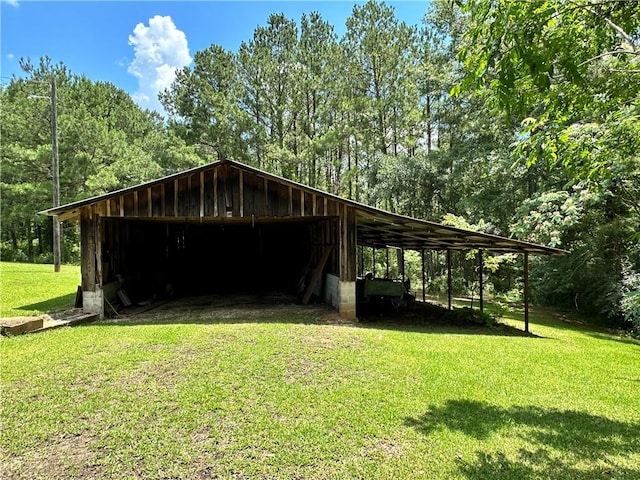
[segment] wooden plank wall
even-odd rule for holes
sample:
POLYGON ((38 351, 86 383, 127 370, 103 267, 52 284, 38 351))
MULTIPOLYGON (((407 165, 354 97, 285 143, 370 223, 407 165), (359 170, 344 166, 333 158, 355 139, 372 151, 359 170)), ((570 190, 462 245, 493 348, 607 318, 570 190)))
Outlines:
POLYGON ((103 217, 136 218, 191 219, 198 218, 203 220, 229 217, 238 218, 275 218, 298 217, 339 216, 344 204, 333 199, 289 185, 228 165, 219 165, 209 170, 199 172, 169 180, 161 184, 146 186, 100 202, 95 206, 103 217))

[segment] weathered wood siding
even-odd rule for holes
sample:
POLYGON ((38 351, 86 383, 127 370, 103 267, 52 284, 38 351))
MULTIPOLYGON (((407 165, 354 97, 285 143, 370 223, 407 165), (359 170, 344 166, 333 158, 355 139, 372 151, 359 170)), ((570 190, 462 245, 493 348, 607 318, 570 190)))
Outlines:
POLYGON ((210 221, 222 218, 272 218, 295 217, 340 216, 341 203, 335 200, 298 187, 281 183, 264 176, 244 171, 234 166, 225 164, 215 166, 210 169, 172 179, 157 185, 145 186, 99 202, 97 208, 103 217, 162 219, 192 219, 197 218, 203 221, 210 221))

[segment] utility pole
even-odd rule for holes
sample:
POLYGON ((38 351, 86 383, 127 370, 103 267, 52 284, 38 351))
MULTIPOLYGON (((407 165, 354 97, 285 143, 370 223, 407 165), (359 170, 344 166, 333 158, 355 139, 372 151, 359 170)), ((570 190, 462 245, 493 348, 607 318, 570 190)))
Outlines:
MULTIPOLYGON (((51 106, 51 131, 52 153, 53 199, 53 208, 60 206, 60 190, 59 167, 58 145, 57 124, 57 96, 55 75, 51 75, 51 82, 50 96, 51 106)), ((60 223, 57 216, 53 216, 53 250, 54 272, 60 272, 61 258, 61 230, 60 223)))
MULTIPOLYGON (((37 95, 29 95, 28 98, 36 98, 49 99, 51 112, 50 118, 51 126, 52 162, 53 192, 53 208, 60 207, 60 191, 59 168, 58 140, 57 127, 57 95, 55 74, 52 74, 50 80, 50 89, 49 96, 37 95)), ((60 272, 61 260, 61 227, 57 216, 53 216, 53 250, 54 272, 60 272)))

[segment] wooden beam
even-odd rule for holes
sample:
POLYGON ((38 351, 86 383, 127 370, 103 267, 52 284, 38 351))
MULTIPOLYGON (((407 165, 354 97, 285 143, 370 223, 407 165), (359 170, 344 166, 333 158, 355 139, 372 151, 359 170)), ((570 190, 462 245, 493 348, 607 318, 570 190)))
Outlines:
POLYGON ((316 216, 317 212, 317 201, 316 194, 312 194, 312 203, 313 201, 312 208, 312 215, 315 216, 316 216))
POLYGON ((288 215, 291 216, 293 215, 293 209, 292 190, 292 186, 289 186, 288 189, 288 215))
POLYGON ((152 217, 153 216, 152 205, 152 191, 151 187, 148 187, 147 189, 148 209, 148 217, 152 217))
POLYGON ((240 217, 244 217, 244 188, 243 175, 243 171, 239 169, 239 202, 240 214, 239 212, 240 217))
POLYGON ((134 217, 138 217, 139 213, 138 208, 138 192, 137 190, 133 192, 134 213, 134 217))
POLYGON ((106 214, 107 216, 111 216, 111 199, 108 199, 106 202, 106 214))
POLYGON ((312 294, 321 278, 323 270, 325 266, 333 247, 332 245, 326 245, 323 250, 322 255, 312 274, 310 281, 305 290, 304 294, 302 298, 302 304, 307 305, 309 301, 312 294))
POLYGON ((124 195, 120 195, 118 198, 120 214, 120 217, 124 217, 124 195))
POLYGON ((178 216, 178 190, 179 184, 178 179, 174 179, 174 203, 173 216, 176 217, 178 216))
POLYGON ((479 279, 479 298, 480 312, 482 313, 484 310, 484 281, 483 272, 484 266, 483 257, 483 253, 480 248, 478 251, 478 257, 479 279))
POLYGON ((325 195, 323 205, 323 216, 327 216, 328 214, 328 199, 325 195))
POLYGON ((300 204, 301 216, 304 217, 305 215, 305 192, 302 190, 300 190, 300 204))
POLYGON ((213 175, 213 209, 214 215, 215 217, 219 216, 218 201, 218 171, 219 170, 215 169, 213 175))
POLYGON ((192 206, 192 175, 187 176, 187 188, 185 197, 186 199, 186 212, 185 216, 189 217, 193 215, 191 210, 192 206))
POLYGON ((165 185, 163 182, 161 185, 161 216, 164 217, 166 216, 166 201, 165 196, 166 192, 165 189, 165 185))
POLYGON ((529 270, 529 265, 528 252, 524 252, 523 266, 524 282, 524 290, 523 294, 524 300, 524 312, 525 332, 529 333, 529 270))
POLYGON ((269 204, 268 185, 268 178, 264 176, 264 181, 265 209, 265 216, 270 216, 269 204))
POLYGON ((204 217, 204 206, 205 208, 204 201, 204 171, 200 172, 200 193, 199 206, 200 206, 199 210, 199 214, 200 218, 204 217))
POLYGON ((451 310, 452 308, 452 281, 451 250, 447 249, 447 274, 448 275, 447 280, 448 304, 448 309, 451 310))

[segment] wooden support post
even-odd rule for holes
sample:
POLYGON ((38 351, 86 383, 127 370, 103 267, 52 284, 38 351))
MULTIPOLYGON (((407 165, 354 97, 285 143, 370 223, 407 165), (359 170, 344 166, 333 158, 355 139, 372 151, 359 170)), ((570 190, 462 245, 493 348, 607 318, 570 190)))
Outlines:
POLYGON ((323 208, 323 216, 327 216, 328 214, 328 198, 326 197, 324 197, 323 208))
POLYGON ((81 285, 83 291, 94 291, 96 274, 95 269, 95 256, 96 246, 94 225, 90 207, 83 207, 81 211, 80 225, 81 243, 81 285))
POLYGON ((152 208, 152 191, 151 187, 148 187, 147 190, 147 203, 148 217, 152 217, 153 213, 152 208))
POLYGON ((111 199, 108 199, 106 202, 106 216, 111 216, 111 199))
POLYGON ((316 202, 317 204, 316 194, 312 194, 312 215, 315 216, 316 216, 317 212, 317 207, 316 202))
POLYGON ((344 281, 356 281, 356 276, 355 251, 356 250, 355 237, 355 212, 353 208, 345 204, 340 216, 340 275, 340 279, 344 281))
POLYGON ((423 303, 426 302, 426 295, 425 291, 426 285, 426 279, 425 258, 425 251, 423 248, 421 251, 421 255, 422 277, 422 299, 423 303))
POLYGON ((483 266, 484 268, 483 257, 483 253, 480 248, 478 251, 478 257, 479 279, 479 304, 481 314, 484 310, 484 298, 483 293, 484 289, 483 266))
POLYGON ((138 206, 139 204, 138 199, 139 201, 138 195, 138 191, 134 191, 133 194, 134 212, 134 216, 137 217, 138 217, 139 213, 138 206))
POLYGON ((301 211, 300 216, 304 217, 305 215, 305 192, 302 190, 300 190, 300 209, 301 211))
POLYGON ((385 248, 386 260, 386 278, 389 279, 390 272, 389 263, 389 248, 387 247, 385 248))
POLYGON ((452 308, 452 267, 451 250, 447 249, 447 271, 448 277, 447 281, 448 301, 448 309, 451 310, 452 308))
POLYGON ((339 304, 339 312, 342 317, 349 318, 356 318, 356 228, 355 209, 345 204, 343 208, 339 208, 339 260, 340 265, 339 304))
POLYGON ((397 256, 397 262, 400 276, 403 283, 405 280, 405 271, 404 254, 404 250, 405 249, 401 248, 396 250, 397 256))
POLYGON ((364 275, 364 246, 360 246, 359 253, 360 253, 359 264, 359 276, 363 277, 364 275))
POLYGON ((290 185, 288 188, 288 215, 291 216, 293 215, 293 205, 292 192, 292 188, 290 185))
POLYGON ((95 280, 95 284, 101 289, 103 284, 102 261, 102 221, 101 216, 94 212, 93 223, 94 227, 95 245, 95 263, 96 267, 95 280))
POLYGON ((524 300, 524 314, 525 328, 525 332, 529 333, 529 271, 529 267, 528 252, 524 252, 523 266, 524 274, 524 290, 523 294, 524 300))

